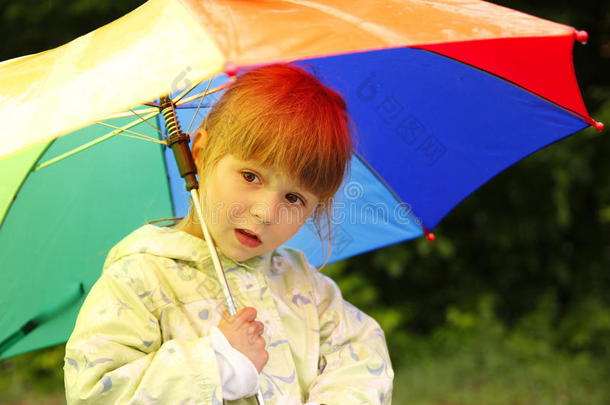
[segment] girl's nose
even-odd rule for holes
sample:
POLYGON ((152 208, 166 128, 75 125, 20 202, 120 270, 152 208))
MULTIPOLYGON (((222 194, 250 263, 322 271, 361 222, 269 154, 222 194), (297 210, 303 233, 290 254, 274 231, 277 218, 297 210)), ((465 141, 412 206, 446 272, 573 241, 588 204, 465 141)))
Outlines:
POLYGON ((259 201, 257 201, 251 205, 250 210, 250 214, 260 223, 268 224, 270 215, 269 211, 269 207, 265 204, 259 201))
POLYGON ((261 198, 256 200, 250 207, 250 214, 257 219, 260 223, 265 224, 269 224, 273 223, 277 214, 279 203, 280 205, 281 201, 277 196, 273 195, 266 195, 261 198))

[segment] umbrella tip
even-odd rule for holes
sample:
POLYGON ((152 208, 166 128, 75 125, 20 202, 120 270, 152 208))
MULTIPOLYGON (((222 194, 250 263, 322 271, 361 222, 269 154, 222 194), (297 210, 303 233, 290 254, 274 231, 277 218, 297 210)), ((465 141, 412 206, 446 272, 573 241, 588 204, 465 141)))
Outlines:
POLYGON ((588 124, 592 126, 599 132, 601 132, 604 128, 605 126, 603 122, 599 122, 590 117, 586 117, 585 120, 588 124))
POLYGON ((599 132, 601 132, 604 128, 604 124, 605 123, 601 122, 594 121, 593 127, 599 132))
POLYGON ((423 227, 423 230, 427 240, 430 242, 433 242, 435 239, 435 235, 429 231, 427 227, 423 227))
POLYGON ((226 62, 224 65, 223 69, 226 74, 231 77, 234 77, 237 73, 237 66, 231 62, 226 62))
POLYGON ((587 43, 588 39, 588 34, 586 31, 582 30, 575 30, 575 36, 577 40, 578 41, 583 44, 583 45, 587 43))
POLYGON ((592 126, 599 132, 601 132, 604 128, 605 126, 603 122, 599 122, 590 117, 584 117, 585 122, 591 126, 592 126))

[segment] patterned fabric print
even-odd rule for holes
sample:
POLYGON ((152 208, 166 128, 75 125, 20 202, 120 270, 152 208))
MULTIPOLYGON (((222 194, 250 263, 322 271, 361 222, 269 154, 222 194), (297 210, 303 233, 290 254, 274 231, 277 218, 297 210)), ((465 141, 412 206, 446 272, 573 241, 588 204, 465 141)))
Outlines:
MULTIPOLYGON (((68 404, 109 404, 223 404, 216 358, 208 337, 209 328, 219 322, 226 304, 204 242, 183 232, 174 232, 148 225, 128 236, 110 252, 102 275, 87 297, 67 346, 64 370, 68 404)), ((266 326, 263 334, 270 359, 260 374, 260 387, 267 405, 302 404, 309 400, 327 404, 390 404, 393 374, 383 333, 375 321, 342 299, 336 284, 308 265, 302 253, 288 249, 279 249, 239 264, 221 255, 221 259, 237 308, 251 306, 257 308, 257 319, 266 326)), ((252 397, 226 403, 242 405, 256 405, 256 400, 252 397)))
MULTIPOLYGON (((288 345, 280 342, 288 342, 274 303, 269 293, 269 288, 262 274, 262 269, 247 269, 243 266, 226 273, 227 279, 234 292, 234 297, 238 308, 250 306, 257 308, 257 320, 265 325, 263 337, 267 343, 267 350, 269 354, 269 360, 260 376, 260 389, 267 404, 302 404, 303 393, 299 385, 294 383, 296 378, 296 371, 288 345), (237 285, 243 287, 238 290, 232 288, 237 285)), ((251 400, 239 400, 235 401, 228 401, 229 404, 241 404, 252 403, 251 400)))

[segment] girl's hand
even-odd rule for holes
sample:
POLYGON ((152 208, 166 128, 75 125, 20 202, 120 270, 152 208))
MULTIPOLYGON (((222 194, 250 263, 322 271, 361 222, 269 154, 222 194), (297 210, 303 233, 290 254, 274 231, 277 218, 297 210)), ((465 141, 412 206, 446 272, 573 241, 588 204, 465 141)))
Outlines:
POLYGON ((229 315, 228 311, 225 312, 217 327, 222 332, 229 342, 231 346, 243 354, 252 362, 259 373, 261 372, 267 362, 269 357, 268 353, 265 349, 266 343, 261 335, 265 329, 262 323, 255 320, 257 313, 256 309, 252 307, 247 307, 240 310, 233 316, 229 315))

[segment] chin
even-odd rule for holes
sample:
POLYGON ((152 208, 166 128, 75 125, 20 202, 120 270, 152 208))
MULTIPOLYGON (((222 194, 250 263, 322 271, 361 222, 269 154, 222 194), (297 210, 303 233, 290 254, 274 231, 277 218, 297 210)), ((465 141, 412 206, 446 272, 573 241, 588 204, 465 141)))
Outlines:
POLYGON ((243 262, 256 256, 258 256, 258 254, 254 254, 256 255, 241 255, 243 256, 238 255, 230 258, 238 262, 243 262))
POLYGON ((240 252, 230 252, 224 253, 221 248, 222 252, 229 258, 238 262, 242 262, 259 255, 263 253, 257 253, 247 254, 242 251, 240 252))

